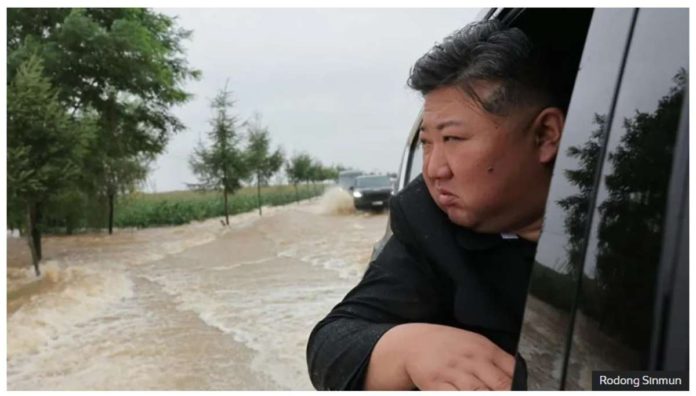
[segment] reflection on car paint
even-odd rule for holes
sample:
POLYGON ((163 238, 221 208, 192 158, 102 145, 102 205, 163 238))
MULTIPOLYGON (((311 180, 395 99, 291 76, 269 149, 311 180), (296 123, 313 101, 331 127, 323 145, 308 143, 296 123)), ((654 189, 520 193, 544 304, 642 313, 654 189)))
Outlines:
MULTIPOLYGON (((611 137, 602 175, 593 227, 582 275, 578 317, 575 324, 566 389, 591 389, 591 370, 638 370, 647 368, 654 306, 654 293, 663 239, 662 235, 668 188, 673 159, 674 145, 687 80, 688 50, 686 38, 681 35, 688 25, 688 14, 681 10, 640 10, 638 17, 611 131, 611 137), (624 93, 624 87, 630 87, 631 93, 624 93), (656 105, 646 105, 651 99, 656 105), (645 62, 646 57, 655 61, 645 62)), ((597 149, 597 135, 593 136, 583 147, 575 147, 574 155, 580 158, 595 158, 597 149)), ((569 176, 574 184, 582 189, 586 179, 569 176)), ((598 117, 599 122, 606 122, 606 118, 598 117)))
POLYGON ((528 372, 528 388, 546 390, 562 388, 567 342, 572 321, 572 309, 578 282, 578 277, 584 258, 584 249, 573 248, 586 239, 583 235, 589 228, 587 211, 591 204, 593 186, 579 186, 569 181, 568 174, 579 174, 592 183, 597 161, 592 164, 584 164, 573 156, 573 147, 587 141, 598 128, 596 114, 608 114, 614 99, 616 83, 620 75, 620 66, 623 56, 633 15, 633 10, 596 10, 588 32, 585 46, 556 162, 545 213, 545 220, 532 273, 519 346, 519 353, 526 359, 528 372), (567 198, 573 205, 563 204, 567 198), (570 224, 568 218, 574 219, 570 224))

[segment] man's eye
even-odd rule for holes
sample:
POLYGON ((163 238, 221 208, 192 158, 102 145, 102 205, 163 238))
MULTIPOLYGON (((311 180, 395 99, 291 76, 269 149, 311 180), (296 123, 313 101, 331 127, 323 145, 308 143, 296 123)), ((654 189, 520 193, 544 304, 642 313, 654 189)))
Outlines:
POLYGON ((419 140, 419 141, 422 146, 424 146, 430 144, 430 142, 426 140, 422 139, 419 140))
POLYGON ((453 141, 460 141, 465 140, 464 138, 457 136, 443 136, 443 140, 444 142, 453 141))

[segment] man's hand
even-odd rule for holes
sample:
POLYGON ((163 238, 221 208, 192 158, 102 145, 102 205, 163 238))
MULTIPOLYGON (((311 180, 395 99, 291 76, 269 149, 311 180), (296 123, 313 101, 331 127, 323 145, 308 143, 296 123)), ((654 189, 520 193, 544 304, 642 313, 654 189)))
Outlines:
POLYGON ((486 338, 476 333, 448 326, 420 323, 411 323, 394 327, 382 336, 373 350, 366 377, 365 388, 369 390, 386 389, 411 389, 415 386, 421 390, 510 390, 515 362, 514 357, 508 354, 486 338))

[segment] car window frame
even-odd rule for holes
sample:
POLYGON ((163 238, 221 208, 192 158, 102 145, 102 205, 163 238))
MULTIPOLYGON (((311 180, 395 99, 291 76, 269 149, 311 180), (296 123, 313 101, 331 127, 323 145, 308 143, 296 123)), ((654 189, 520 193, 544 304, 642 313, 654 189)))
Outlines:
MULTIPOLYGON (((688 315, 688 299, 682 295, 688 294, 688 278, 675 276, 675 271, 689 272, 683 261, 688 255, 688 246, 684 240, 684 233, 688 234, 688 218, 683 216, 686 211, 684 202, 688 199, 688 114, 688 89, 685 89, 683 102, 677 110, 675 124, 669 129, 674 135, 673 156, 669 165, 663 169, 669 171, 667 183, 657 191, 663 191, 665 197, 660 244, 652 251, 658 255, 653 262, 654 278, 650 278, 652 285, 634 297, 647 298, 652 305, 652 314, 641 321, 649 326, 642 349, 635 349, 643 357, 633 361, 625 361, 634 369, 664 369, 664 362, 668 361, 672 370, 685 370, 688 366, 688 355, 683 348, 675 348, 675 344, 688 345, 688 315), (673 345, 669 351, 664 347, 668 344, 673 345)), ((639 71, 645 59, 635 56, 644 52, 641 48, 654 46, 651 32, 660 30, 666 16, 661 10, 675 16, 679 9, 652 9, 636 8, 634 12, 631 34, 624 57, 624 70, 619 81, 612 118, 606 125, 610 128, 607 138, 612 140, 605 147, 613 152, 626 132, 620 121, 628 114, 626 104, 640 103, 639 98, 653 96, 640 90, 635 91, 637 81, 645 81, 646 86, 655 78, 665 79, 656 62, 648 61, 647 65, 653 72, 639 71)), ((572 361, 578 357, 573 357, 576 339, 582 339, 582 334, 576 326, 570 340, 574 344, 567 357, 572 361)), ((592 252, 583 262, 583 273, 588 268, 592 271, 597 259, 592 252)), ((600 203, 596 201, 592 223, 600 224, 604 215, 600 215, 596 208, 604 204, 605 196, 600 203)), ((602 172, 613 174, 610 155, 602 160, 602 172)), ((575 308, 586 314, 584 306, 589 298, 583 293, 584 298, 576 298, 575 308)), ((670 41, 682 36, 683 9, 680 24, 669 24, 676 29, 678 25, 682 29, 673 31, 670 41)), ((664 59, 675 57, 684 61, 684 52, 674 53, 668 52, 655 58, 664 59)), ((602 364, 609 364, 610 359, 594 368, 600 371, 602 364)), ((578 380, 578 371, 573 371, 574 382, 578 380)), ((688 57, 684 65, 688 73, 688 57)), ((607 360, 613 354, 606 351, 607 360)), ((608 187, 605 182, 599 189, 608 187)), ((565 365, 566 370, 570 370, 570 365, 565 365)), ((575 313, 573 319, 580 318, 575 313)), ((568 388, 567 380, 564 385, 568 388)))

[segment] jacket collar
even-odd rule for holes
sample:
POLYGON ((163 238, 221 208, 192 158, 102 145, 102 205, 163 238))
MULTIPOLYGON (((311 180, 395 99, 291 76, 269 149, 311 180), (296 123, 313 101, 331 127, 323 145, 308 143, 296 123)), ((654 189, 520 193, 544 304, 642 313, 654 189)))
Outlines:
POLYGON ((455 239, 460 246, 468 250, 487 250, 495 247, 499 245, 504 241, 500 234, 488 234, 478 233, 463 227, 454 225, 455 239))
POLYGON ((458 245, 463 248, 470 251, 483 251, 495 248, 504 243, 513 243, 522 247, 522 254, 527 258, 533 258, 537 247, 537 242, 529 241, 519 237, 515 238, 504 237, 502 234, 492 234, 478 233, 464 227, 453 225, 454 229, 455 239, 458 245))

